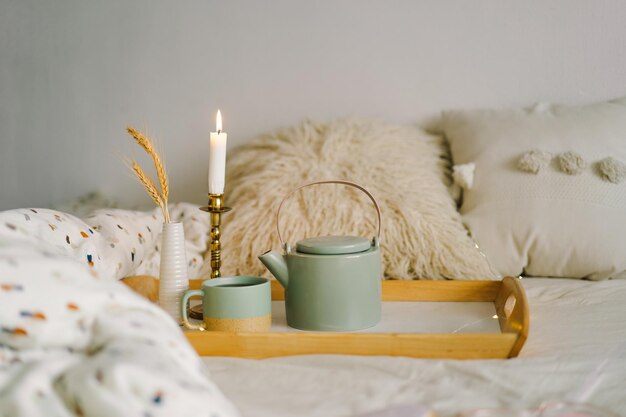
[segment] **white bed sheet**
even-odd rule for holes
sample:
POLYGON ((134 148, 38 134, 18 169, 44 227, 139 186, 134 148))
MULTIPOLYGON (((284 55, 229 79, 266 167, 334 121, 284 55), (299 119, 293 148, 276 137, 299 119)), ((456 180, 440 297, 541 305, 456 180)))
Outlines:
MULTIPOLYGON (((523 282, 529 299, 531 320, 529 337, 519 357, 508 360, 455 361, 449 360, 428 360, 392 357, 372 357, 320 355, 251 360, 232 358, 203 358, 204 363, 219 386, 241 411, 243 416, 290 416, 313 417, 352 416, 397 405, 416 404, 427 406, 444 416, 453 415, 459 411, 482 407, 493 408, 509 407, 518 408, 536 407, 544 401, 583 398, 590 402, 626 417, 626 280, 594 282, 562 279, 525 278, 523 282), (593 376, 598 369, 604 369, 600 377, 593 376), (610 357, 608 364, 602 368, 601 363, 610 357)), ((437 319, 435 315, 428 315, 429 320, 437 319)))

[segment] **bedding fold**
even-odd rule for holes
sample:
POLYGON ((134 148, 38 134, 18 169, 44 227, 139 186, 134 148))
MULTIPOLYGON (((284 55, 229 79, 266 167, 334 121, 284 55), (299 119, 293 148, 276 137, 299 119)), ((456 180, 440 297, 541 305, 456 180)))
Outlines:
POLYGON ((143 263, 141 258, 158 244, 161 220, 152 214, 116 211, 101 212, 88 219, 89 224, 67 214, 41 209, 23 209, 0 213, 0 417, 27 416, 141 416, 237 416, 238 412, 211 380, 195 352, 185 339, 179 327, 163 310, 134 293, 116 280, 121 274, 135 273, 143 263), (135 255, 127 253, 129 246, 135 255))

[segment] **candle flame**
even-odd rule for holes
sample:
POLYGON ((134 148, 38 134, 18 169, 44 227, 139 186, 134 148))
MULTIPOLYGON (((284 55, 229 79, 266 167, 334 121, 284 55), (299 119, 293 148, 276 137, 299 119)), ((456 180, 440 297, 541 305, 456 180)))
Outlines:
POLYGON ((216 119, 216 128, 218 133, 221 133, 222 129, 222 118, 220 110, 218 108, 216 119))

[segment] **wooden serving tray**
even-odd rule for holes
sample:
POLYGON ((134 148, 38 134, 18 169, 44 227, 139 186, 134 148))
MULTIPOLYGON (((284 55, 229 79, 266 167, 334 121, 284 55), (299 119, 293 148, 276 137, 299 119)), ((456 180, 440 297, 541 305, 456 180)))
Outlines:
MULTIPOLYGON (((419 358, 477 359, 510 358, 518 355, 527 338, 529 326, 529 313, 526 295, 519 279, 507 277, 500 281, 398 281, 390 280, 382 282, 382 301, 465 302, 494 302, 501 333, 393 333, 281 332, 243 333, 204 331, 184 331, 185 335, 198 353, 203 356, 229 356, 260 359, 281 356, 313 354, 337 354, 391 356, 403 356, 419 358)), ((278 282, 272 280, 272 300, 284 300, 284 291, 278 282)), ((190 288, 199 288, 203 280, 190 280, 190 288)))

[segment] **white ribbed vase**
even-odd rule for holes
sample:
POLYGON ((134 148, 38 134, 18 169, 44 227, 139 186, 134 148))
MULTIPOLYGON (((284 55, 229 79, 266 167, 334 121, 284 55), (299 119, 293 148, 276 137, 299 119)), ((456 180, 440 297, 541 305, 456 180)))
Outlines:
POLYGON ((160 277, 159 290, 159 304, 177 323, 181 323, 180 310, 181 299, 185 291, 189 289, 188 270, 185 249, 185 242, 183 225, 180 221, 179 222, 164 223, 161 241, 160 277))

